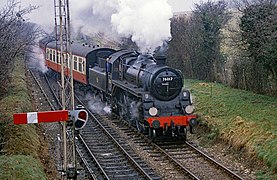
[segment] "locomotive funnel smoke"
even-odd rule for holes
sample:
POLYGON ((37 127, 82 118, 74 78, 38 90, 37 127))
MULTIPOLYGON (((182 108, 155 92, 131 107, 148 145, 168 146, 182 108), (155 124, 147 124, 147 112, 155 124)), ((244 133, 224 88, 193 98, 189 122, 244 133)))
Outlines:
POLYGON ((131 37, 134 42, 138 45, 142 52, 146 52, 148 51, 152 52, 159 46, 163 45, 163 41, 170 40, 171 36, 170 31, 170 19, 173 15, 171 7, 168 5, 167 0, 139 0, 141 1, 133 0, 120 0, 118 8, 116 13, 112 15, 111 20, 114 30, 125 37, 131 37))
POLYGON ((170 19, 173 15, 171 6, 167 2, 167 0, 108 0, 104 1, 94 0, 85 0, 81 3, 77 0, 72 0, 71 2, 73 22, 73 26, 78 29, 84 34, 88 34, 100 32, 105 33, 105 36, 122 37, 131 37, 132 41, 136 43, 142 52, 153 52, 158 47, 162 45, 163 41, 167 41, 171 39, 170 30, 170 19))

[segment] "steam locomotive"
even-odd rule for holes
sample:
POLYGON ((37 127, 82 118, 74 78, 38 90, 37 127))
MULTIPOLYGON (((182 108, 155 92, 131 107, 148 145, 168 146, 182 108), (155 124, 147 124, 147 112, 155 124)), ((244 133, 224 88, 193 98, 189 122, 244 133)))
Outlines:
MULTIPOLYGON (((194 111, 189 91, 183 89, 183 78, 180 71, 169 67, 165 65, 166 57, 158 55, 154 56, 148 54, 144 55, 132 50, 115 50, 115 49, 84 45, 77 43, 72 43, 71 46, 73 64, 73 76, 74 80, 85 85, 90 88, 91 92, 100 95, 102 99, 109 103, 112 108, 112 112, 118 114, 121 118, 134 126, 140 131, 148 135, 153 139, 159 136, 171 136, 186 139, 187 134, 187 130, 192 131, 197 122, 196 117, 193 113, 194 111)), ((55 41, 50 42, 40 41, 40 47, 44 50, 46 63, 47 67, 59 73, 61 72, 61 59, 60 48, 55 41)), ((68 60, 69 54, 64 54, 65 74, 69 75, 69 64, 68 60)))

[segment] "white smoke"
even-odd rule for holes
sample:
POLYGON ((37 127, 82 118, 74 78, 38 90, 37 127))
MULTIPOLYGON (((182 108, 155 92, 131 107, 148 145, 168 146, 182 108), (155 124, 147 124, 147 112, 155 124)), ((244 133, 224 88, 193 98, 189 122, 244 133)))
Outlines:
POLYGON ((44 54, 42 49, 37 46, 34 46, 31 53, 30 51, 27 58, 28 60, 28 65, 33 68, 35 68, 43 73, 45 73, 49 70, 48 69, 45 64, 45 59, 44 54))
POLYGON ((113 33, 111 31, 112 27, 110 21, 111 23, 111 18, 112 14, 116 12, 117 0, 100 1, 98 0, 83 0, 80 4, 80 0, 71 0, 70 3, 70 9, 72 20, 72 24, 75 31, 77 30, 81 30, 81 32, 87 35, 91 35, 100 32, 110 35, 113 33))
POLYGON ((78 0, 72 0, 71 2, 73 22, 73 26, 85 34, 90 34, 100 32, 105 33, 106 36, 111 37, 131 37, 132 41, 136 43, 142 52, 153 52, 158 47, 163 45, 163 42, 171 39, 170 28, 170 19, 173 15, 171 6, 167 2, 167 0, 112 0, 101 1, 97 0, 83 0, 81 4, 78 0))
MULTIPOLYGON (((104 33, 104 37, 110 39, 115 40, 119 37, 130 37, 139 47, 143 52, 152 51, 157 47, 162 45, 163 41, 167 41, 171 39, 170 30, 170 19, 173 15, 172 8, 168 3, 168 0, 101 0, 72 0, 69 1, 70 9, 71 24, 73 28, 72 32, 76 32, 80 31, 84 34, 91 36, 100 33, 104 33)), ((30 4, 41 7, 39 9, 35 10, 25 18, 38 24, 50 33, 54 30, 54 1, 29 0, 20 1, 23 8, 30 4)))
POLYGON ((110 106, 109 106, 105 103, 101 101, 101 99, 99 95, 93 95, 89 93, 87 93, 85 98, 88 102, 89 108, 93 113, 96 113, 102 115, 107 115, 111 114, 111 110, 110 106))
POLYGON ((164 41, 170 40, 171 36, 170 31, 170 19, 173 15, 171 7, 167 4, 167 0, 139 0, 141 1, 133 0, 120 0, 119 3, 119 8, 117 9, 117 13, 113 14, 111 20, 114 29, 121 35, 125 37, 131 37, 132 39, 138 46, 143 52, 148 51, 152 52, 158 47, 162 45, 164 41))
POLYGON ((130 103, 131 117, 133 120, 138 119, 139 119, 139 108, 141 104, 140 102, 133 101, 130 103))

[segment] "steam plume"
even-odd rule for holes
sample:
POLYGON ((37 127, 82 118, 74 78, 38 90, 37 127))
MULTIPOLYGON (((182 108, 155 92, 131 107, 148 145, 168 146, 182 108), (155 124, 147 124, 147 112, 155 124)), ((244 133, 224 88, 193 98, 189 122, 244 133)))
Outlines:
POLYGON ((85 99, 88 100, 89 109, 94 113, 96 113, 102 115, 107 115, 111 114, 111 110, 110 106, 106 105, 103 101, 102 103, 100 96, 94 95, 92 95, 88 93, 88 95, 87 93, 85 99))
POLYGON ((43 73, 46 73, 48 69, 45 64, 45 58, 43 52, 38 46, 34 46, 31 53, 30 51, 28 54, 28 65, 31 67, 35 68, 43 73))
POLYGON ((113 0, 102 1, 96 0, 84 0, 81 4, 78 0, 71 1, 72 13, 74 27, 81 27, 82 32, 86 34, 93 32, 103 32, 107 35, 115 37, 131 37, 132 41, 136 43, 143 53, 148 51, 153 52, 155 48, 162 45, 164 41, 170 40, 171 37, 170 32, 170 19, 173 15, 171 7, 167 2, 167 0, 113 0))
POLYGON ((170 40, 171 37, 170 32, 170 21, 169 19, 173 16, 171 7, 167 4, 167 0, 139 0, 141 1, 133 0, 121 0, 116 13, 112 15, 111 20, 113 28, 121 35, 125 37, 131 37, 134 42, 138 45, 143 52, 148 51, 154 51, 156 47, 161 46, 165 40, 170 40))
MULTIPOLYGON (((82 33, 90 36, 99 33, 104 33, 104 37, 109 39, 123 37, 131 38, 139 47, 143 52, 152 51, 157 47, 162 45, 163 41, 167 41, 171 39, 170 30, 170 19, 173 15, 171 6, 168 4, 168 0, 107 0, 103 1, 99 0, 70 0, 70 9, 73 32, 81 31, 82 33)), ((36 10, 31 14, 29 16, 31 21, 36 22, 42 26, 44 30, 48 29, 47 33, 51 33, 51 28, 53 31, 54 21, 54 6, 53 1, 28 0, 22 1, 22 5, 27 6, 31 1, 33 5, 40 6, 40 8, 36 10), (42 14, 47 16, 45 18, 41 18, 42 14)))

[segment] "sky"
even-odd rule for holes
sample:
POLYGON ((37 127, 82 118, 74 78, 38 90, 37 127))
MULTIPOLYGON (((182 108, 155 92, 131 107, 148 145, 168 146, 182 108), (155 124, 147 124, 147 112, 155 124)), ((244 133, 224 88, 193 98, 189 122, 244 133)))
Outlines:
MULTIPOLYGON (((163 46, 163 42, 171 39, 170 28, 170 18, 177 12, 189 11, 193 9, 195 3, 199 3, 201 0, 122 0, 69 0, 70 5, 71 21, 72 28, 76 36, 80 32, 87 35, 92 35, 99 32, 104 33, 106 37, 114 38, 123 37, 132 37, 132 41, 138 45, 142 51, 149 52, 154 51, 155 48, 159 46, 163 46)), ((23 19, 39 24, 47 33, 53 32, 54 20, 54 0, 40 1, 42 0, 16 0, 21 3, 21 7, 16 7, 20 9, 25 8, 31 5, 39 6, 39 8, 24 16, 23 19)), ((8 0, 0 0, 0 7, 6 4, 8 0)))
MULTIPOLYGON (((40 6, 40 8, 32 13, 30 16, 30 19, 36 21, 37 21, 37 17, 41 17, 41 14, 45 14, 44 18, 41 18, 41 21, 45 21, 45 17, 47 17, 53 13, 54 7, 53 9, 53 4, 54 0, 49 0, 45 1, 39 0, 19 0, 17 1, 21 2, 22 6, 25 7, 31 4, 33 5, 40 6)), ((198 3, 202 1, 200 0, 168 0, 168 4, 172 7, 173 12, 175 12, 190 11, 193 7, 194 3, 198 3)), ((0 0, 0 7, 4 7, 2 6, 8 1, 6 0, 0 0)))
POLYGON ((195 3, 199 3, 202 1, 200 0, 168 0, 168 3, 172 6, 173 12, 177 12, 190 11, 192 10, 195 3))

